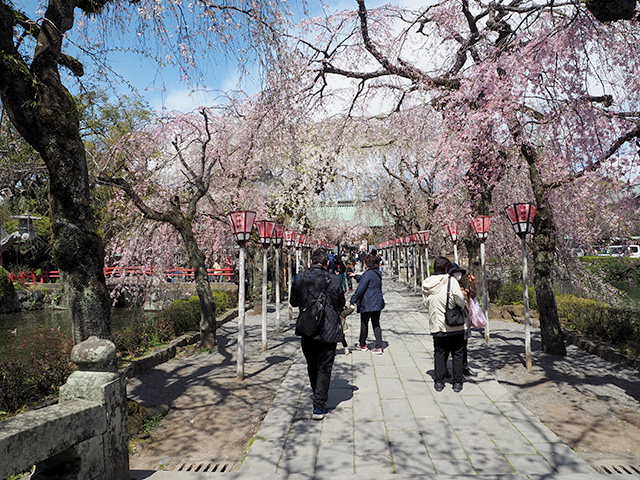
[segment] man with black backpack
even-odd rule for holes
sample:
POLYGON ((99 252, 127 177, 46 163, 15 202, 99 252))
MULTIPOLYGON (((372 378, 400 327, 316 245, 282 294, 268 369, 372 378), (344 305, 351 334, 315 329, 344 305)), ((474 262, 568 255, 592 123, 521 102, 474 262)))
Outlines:
POLYGON ((328 412, 326 406, 331 375, 335 354, 337 342, 341 340, 343 331, 339 314, 345 305, 344 291, 339 277, 329 272, 329 256, 324 250, 318 249, 312 253, 311 259, 312 263, 310 268, 296 276, 292 284, 290 302, 293 307, 299 307, 300 312, 296 329, 296 334, 301 336, 301 346, 307 362, 309 379, 313 393, 313 420, 322 420, 328 412), (309 329, 307 325, 301 325, 302 321, 309 322, 306 312, 318 309, 318 297, 324 300, 324 307, 315 329, 309 329))

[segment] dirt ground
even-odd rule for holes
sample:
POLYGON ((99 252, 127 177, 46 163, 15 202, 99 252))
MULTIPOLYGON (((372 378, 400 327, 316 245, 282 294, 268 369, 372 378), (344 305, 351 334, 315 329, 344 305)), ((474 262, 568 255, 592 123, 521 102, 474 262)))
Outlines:
POLYGON ((187 470, 192 464, 199 465, 204 461, 210 469, 236 470, 253 436, 257 431, 267 413, 279 386, 295 357, 299 347, 299 340, 290 329, 277 336, 270 329, 268 336, 271 340, 267 353, 262 351, 261 316, 247 314, 245 348, 244 381, 237 381, 237 364, 235 360, 237 331, 236 321, 225 324, 218 329, 218 351, 210 354, 187 350, 180 356, 129 381, 127 388, 128 397, 148 407, 168 411, 160 426, 154 430, 152 436, 133 443, 129 467, 134 470, 187 470), (283 338, 275 344, 273 338, 283 338))
POLYGON ((492 338, 488 345, 478 335, 470 343, 470 362, 491 373, 522 404, 535 415, 563 441, 574 449, 579 455, 600 472, 607 473, 640 473, 640 372, 629 367, 603 360, 572 345, 567 345, 567 356, 563 358, 542 354, 538 331, 533 330, 532 335, 533 368, 528 372, 524 366, 524 341, 523 326, 512 322, 492 322, 492 338))
MULTIPOLYGON (((174 405, 151 437, 132 444, 131 468, 139 470, 156 469, 183 470, 206 459, 214 468, 237 469, 251 438, 257 432, 281 382, 298 350, 299 341, 292 331, 285 332, 282 343, 271 346, 266 354, 261 351, 260 317, 250 315, 247 319, 247 335, 245 381, 236 381, 236 364, 226 346, 235 338, 235 323, 221 327, 219 336, 220 350, 212 355, 218 356, 219 363, 213 367, 207 354, 185 355, 130 381, 128 388, 129 396, 148 406, 174 405)), ((487 345, 477 333, 469 342, 470 364, 494 376, 526 407, 597 470, 604 472, 612 465, 635 466, 640 470, 640 374, 635 370, 608 362, 569 345, 566 359, 541 354, 538 333, 533 333, 534 368, 529 373, 524 367, 522 326, 511 322, 492 322, 492 339, 487 345)))

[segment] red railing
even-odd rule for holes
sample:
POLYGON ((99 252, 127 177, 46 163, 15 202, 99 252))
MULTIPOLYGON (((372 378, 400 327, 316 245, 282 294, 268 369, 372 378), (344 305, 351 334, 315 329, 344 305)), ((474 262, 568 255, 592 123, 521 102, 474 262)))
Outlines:
MULTIPOLYGON (((34 272, 22 272, 18 274, 10 273, 8 278, 12 283, 18 281, 24 284, 47 283, 51 283, 57 281, 60 277, 60 272, 57 270, 43 271, 38 275, 34 272)), ((156 274, 156 270, 155 266, 134 266, 125 268, 121 267, 104 267, 104 274, 106 278, 116 278, 124 276, 147 276, 156 274)), ((193 269, 189 269, 178 267, 173 269, 163 269, 162 274, 166 279, 173 281, 180 279, 188 281, 193 281, 194 277, 193 269)), ((225 267, 227 268, 215 269, 211 268, 207 269, 210 282, 218 282, 231 281, 233 276, 233 267, 225 267)))

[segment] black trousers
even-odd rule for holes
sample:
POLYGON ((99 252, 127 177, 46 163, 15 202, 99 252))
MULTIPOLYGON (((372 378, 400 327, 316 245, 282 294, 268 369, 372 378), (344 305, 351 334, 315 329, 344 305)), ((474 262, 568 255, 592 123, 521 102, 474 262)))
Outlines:
POLYGON ((453 368, 453 383, 463 383, 463 365, 464 345, 465 341, 463 331, 458 334, 443 336, 433 335, 434 353, 435 381, 443 382, 447 371, 446 364, 447 358, 451 353, 453 368))
POLYGON ((372 312, 361 312, 361 322, 359 340, 359 344, 365 346, 368 334, 368 325, 370 319, 371 321, 375 338, 375 348, 382 348, 382 337, 380 323, 380 319, 381 311, 376 311, 372 312))
POLYGON ((336 343, 326 343, 314 340, 308 337, 301 336, 301 344, 303 353, 307 362, 308 375, 313 394, 313 406, 325 410, 327 401, 332 369, 335 357, 336 343))

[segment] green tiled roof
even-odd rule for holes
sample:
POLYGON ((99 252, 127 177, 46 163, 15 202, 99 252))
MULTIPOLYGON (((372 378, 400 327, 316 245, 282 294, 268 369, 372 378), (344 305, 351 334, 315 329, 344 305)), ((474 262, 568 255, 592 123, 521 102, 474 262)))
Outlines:
POLYGON ((384 220, 381 214, 376 210, 360 202, 340 202, 336 204, 325 204, 318 207, 315 210, 316 215, 321 219, 326 220, 334 220, 346 223, 361 224, 368 227, 380 227, 384 226, 384 220))

